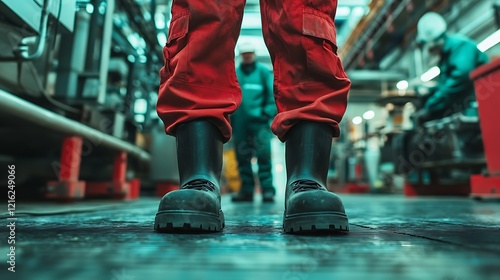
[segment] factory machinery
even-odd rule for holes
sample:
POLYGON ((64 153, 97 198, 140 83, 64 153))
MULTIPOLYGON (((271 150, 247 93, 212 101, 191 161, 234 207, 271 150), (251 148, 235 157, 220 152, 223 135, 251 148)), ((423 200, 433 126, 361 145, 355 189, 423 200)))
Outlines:
POLYGON ((0 44, 2 51, 0 58, 0 163, 16 165, 18 188, 27 187, 26 191, 19 192, 18 196, 50 198, 64 200, 70 200, 88 197, 104 197, 122 199, 138 198, 140 185, 149 182, 151 157, 151 131, 162 130, 155 109, 159 81, 158 72, 163 63, 162 46, 166 40, 166 29, 169 19, 169 1, 97 0, 0 0, 0 44))

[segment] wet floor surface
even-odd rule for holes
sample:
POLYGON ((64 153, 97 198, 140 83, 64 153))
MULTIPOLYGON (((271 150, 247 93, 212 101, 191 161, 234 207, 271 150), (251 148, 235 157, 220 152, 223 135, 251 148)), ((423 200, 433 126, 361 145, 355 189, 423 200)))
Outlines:
MULTIPOLYGON (((109 205, 75 206, 79 213, 62 213, 52 216, 47 209, 37 216, 21 215, 34 210, 27 206, 19 211, 16 230, 16 274, 8 272, 6 263, 3 259, 0 279, 99 279, 122 280, 167 279, 305 279, 500 279, 500 202, 480 202, 464 198, 407 198, 395 196, 342 196, 350 221, 350 230, 348 234, 328 236, 306 236, 284 235, 281 228, 283 207, 282 201, 267 206, 258 202, 234 205, 227 196, 223 198, 223 208, 226 218, 226 227, 222 233, 208 234, 159 234, 152 230, 158 199, 144 198, 139 201, 109 205)), ((6 259, 6 228, 2 227, 1 255, 6 259)))

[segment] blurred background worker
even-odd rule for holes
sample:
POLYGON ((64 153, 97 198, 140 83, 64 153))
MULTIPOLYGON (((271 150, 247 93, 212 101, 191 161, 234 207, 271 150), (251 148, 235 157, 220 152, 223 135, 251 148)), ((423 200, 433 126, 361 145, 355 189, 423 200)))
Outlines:
POLYGON ((475 105, 475 96, 473 83, 469 76, 470 72, 479 66, 488 62, 488 56, 478 49, 475 42, 464 36, 456 34, 447 34, 447 25, 445 19, 440 15, 433 12, 429 12, 422 17, 418 23, 418 35, 417 39, 418 43, 428 50, 431 55, 439 56, 439 68, 441 72, 437 86, 430 89, 430 94, 424 98, 423 107, 417 112, 416 119, 421 123, 430 120, 442 118, 457 113, 462 113, 467 116, 477 116, 477 109, 475 105))
POLYGON ((252 201, 255 185, 251 160, 255 156, 258 162, 258 176, 262 192, 263 202, 273 202, 276 191, 273 185, 271 158, 271 140, 272 136, 270 128, 270 124, 276 113, 276 107, 273 96, 273 78, 269 69, 264 65, 256 61, 255 48, 251 43, 242 43, 238 48, 241 58, 241 62, 239 66, 236 70, 238 81, 242 90, 242 102, 238 110, 233 114, 231 118, 233 130, 233 140, 238 166, 239 173, 242 181, 240 192, 231 198, 233 202, 252 201))

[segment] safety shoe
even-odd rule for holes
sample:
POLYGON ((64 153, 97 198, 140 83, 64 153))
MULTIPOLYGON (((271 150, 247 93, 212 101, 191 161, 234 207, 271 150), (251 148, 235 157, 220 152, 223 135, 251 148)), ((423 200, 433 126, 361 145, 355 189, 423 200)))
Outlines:
POLYGON ((202 119, 183 123, 176 130, 177 156, 181 189, 166 194, 161 200, 155 220, 154 229, 160 232, 183 231, 221 231, 225 225, 223 213, 221 209, 221 201, 219 184, 222 167, 222 160, 223 138, 218 128, 210 121, 202 119))
POLYGON ((299 180, 292 183, 288 188, 288 196, 285 203, 285 210, 283 222, 283 228, 286 233, 303 233, 319 231, 349 231, 348 220, 343 204, 339 197, 319 184, 311 180, 299 180))
POLYGON ((220 196, 218 188, 211 182, 206 180, 198 179, 190 182, 186 184, 179 189, 166 194, 162 199, 159 206, 158 212, 155 219, 155 230, 162 232, 166 232, 179 230, 198 231, 218 231, 222 230, 225 224, 220 202, 220 196))
POLYGON ((348 220, 342 202, 338 196, 326 190, 326 181, 330 159, 331 148, 334 131, 330 125, 320 123, 303 121, 296 124, 287 133, 285 141, 286 145, 287 184, 285 194, 285 208, 283 220, 283 228, 286 233, 310 233, 319 231, 329 232, 348 231, 348 220))

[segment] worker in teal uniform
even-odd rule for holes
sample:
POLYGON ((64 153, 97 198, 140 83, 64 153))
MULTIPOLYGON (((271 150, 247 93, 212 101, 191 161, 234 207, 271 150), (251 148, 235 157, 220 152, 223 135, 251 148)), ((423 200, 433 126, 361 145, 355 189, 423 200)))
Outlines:
POLYGON ((236 71, 238 82, 242 91, 242 101, 240 107, 231 117, 233 132, 233 142, 238 163, 238 168, 242 183, 240 192, 232 197, 233 202, 253 201, 253 197, 255 185, 251 161, 254 156, 257 158, 258 168, 258 176, 261 187, 263 202, 273 202, 276 191, 273 185, 271 157, 271 145, 272 133, 270 129, 270 124, 276 114, 276 107, 273 96, 273 77, 270 69, 263 64, 256 61, 255 47, 250 43, 242 43, 238 48, 241 58, 241 62, 236 71))
POLYGON ((467 116, 477 116, 477 108, 475 105, 475 93, 473 83, 469 76, 471 71, 488 62, 488 56, 480 51, 475 42, 464 36, 456 34, 447 34, 447 25, 445 20, 441 15, 431 12, 424 15, 420 20, 418 24, 418 35, 417 42, 427 48, 430 54, 439 56, 440 58, 438 66, 440 70, 440 74, 437 86, 430 88, 430 94, 424 98, 423 106, 417 113, 417 119, 420 123, 431 120, 445 117, 457 113, 462 113, 467 116))

